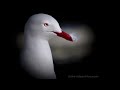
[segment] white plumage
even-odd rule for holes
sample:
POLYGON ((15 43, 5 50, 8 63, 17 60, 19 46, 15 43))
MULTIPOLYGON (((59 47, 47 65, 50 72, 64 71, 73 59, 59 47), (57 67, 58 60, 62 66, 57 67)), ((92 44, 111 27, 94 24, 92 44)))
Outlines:
POLYGON ((72 39, 70 35, 62 31, 60 27, 58 22, 51 16, 46 14, 37 14, 32 16, 31 16, 27 22, 25 26, 24 37, 24 48, 22 54, 22 58, 21 63, 25 70, 31 75, 37 78, 42 79, 55 79, 56 77, 54 70, 53 60, 51 50, 49 45, 48 40, 56 35, 64 38, 68 40, 72 41, 72 39))

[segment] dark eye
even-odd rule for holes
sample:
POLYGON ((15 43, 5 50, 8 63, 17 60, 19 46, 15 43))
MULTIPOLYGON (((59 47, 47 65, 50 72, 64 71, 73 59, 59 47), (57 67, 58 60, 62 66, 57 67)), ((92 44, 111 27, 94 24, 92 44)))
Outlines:
POLYGON ((46 27, 49 26, 48 23, 44 23, 45 28, 46 27))

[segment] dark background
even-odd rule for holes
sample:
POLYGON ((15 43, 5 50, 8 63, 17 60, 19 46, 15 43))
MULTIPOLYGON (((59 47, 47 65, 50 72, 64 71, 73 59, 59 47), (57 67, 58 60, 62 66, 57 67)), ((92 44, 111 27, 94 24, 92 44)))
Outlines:
MULTIPOLYGON (((12 49, 11 49, 9 54, 11 58, 11 61, 7 62, 9 63, 9 67, 7 67, 8 70, 7 74, 9 74, 10 78, 15 79, 34 79, 34 78, 30 76, 23 70, 21 68, 19 65, 19 61, 20 59, 19 57, 20 51, 18 47, 17 49, 16 38, 19 33, 24 31, 24 26, 29 17, 34 14, 41 13, 45 13, 51 15, 55 18, 56 18, 59 23, 61 24, 65 22, 77 22, 81 24, 85 24, 92 28, 93 32, 95 35, 96 36, 95 41, 92 46, 93 50, 91 54, 88 56, 83 58, 83 62, 79 62, 68 64, 59 65, 55 63, 55 69, 56 75, 58 79, 75 79, 73 78, 68 78, 68 75, 78 75, 85 76, 83 75, 94 76, 100 76, 97 78, 74 78, 77 79, 103 79, 104 77, 104 71, 103 73, 104 67, 104 60, 98 57, 98 48, 99 50, 97 43, 97 32, 100 30, 101 26, 100 22, 102 18, 101 11, 102 10, 98 9, 95 5, 92 9, 92 5, 89 5, 89 6, 85 4, 85 6, 80 3, 76 4, 76 2, 74 5, 74 3, 70 5, 68 4, 64 4, 64 6, 62 2, 62 4, 57 2, 57 5, 53 4, 44 4, 46 3, 45 1, 43 5, 35 4, 36 5, 29 4, 31 5, 25 4, 26 5, 20 4, 16 4, 9 8, 8 9, 10 15, 8 16, 11 16, 7 18, 11 19, 7 22, 9 23, 11 28, 12 28, 10 32, 12 33, 9 37, 13 39, 9 42, 12 43, 12 49), (11 67, 13 68, 10 68, 11 67)), ((8 56, 7 58, 9 58, 8 56)))

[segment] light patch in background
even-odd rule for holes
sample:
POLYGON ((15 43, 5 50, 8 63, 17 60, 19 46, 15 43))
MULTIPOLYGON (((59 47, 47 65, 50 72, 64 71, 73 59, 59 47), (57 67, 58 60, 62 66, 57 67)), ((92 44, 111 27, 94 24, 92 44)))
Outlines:
MULTIPOLYGON (((84 57, 90 54, 92 50, 92 48, 91 48, 93 41, 94 43, 94 37, 95 39, 92 29, 89 29, 91 28, 85 25, 70 25, 68 26, 63 26, 61 27, 63 31, 64 31, 70 34, 74 41, 73 42, 66 40, 63 38, 56 36, 53 37, 55 38, 50 39, 49 42, 51 48, 53 59, 57 64, 63 64, 79 61, 81 61, 83 57, 84 57)), ((24 37, 23 33, 19 33, 17 37, 17 44, 19 49, 22 49, 23 47, 23 43, 24 37)))
POLYGON ((74 41, 72 42, 66 40, 60 37, 55 36, 54 38, 49 41, 51 48, 54 61, 59 64, 63 64, 79 61, 81 61, 83 57, 84 57, 90 54, 92 50, 91 46, 94 40, 94 35, 92 31, 89 27, 84 25, 82 26, 78 25, 78 26, 71 25, 69 26, 62 26, 63 31, 64 31, 70 34, 72 37, 74 41))

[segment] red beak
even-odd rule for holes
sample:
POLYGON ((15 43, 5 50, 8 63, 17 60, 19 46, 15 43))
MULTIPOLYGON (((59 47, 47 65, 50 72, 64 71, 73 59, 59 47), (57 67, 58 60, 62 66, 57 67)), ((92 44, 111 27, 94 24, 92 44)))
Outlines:
POLYGON ((61 33, 55 32, 53 32, 57 34, 57 36, 59 36, 67 40, 72 41, 73 41, 72 37, 68 34, 66 32, 62 31, 61 33))

